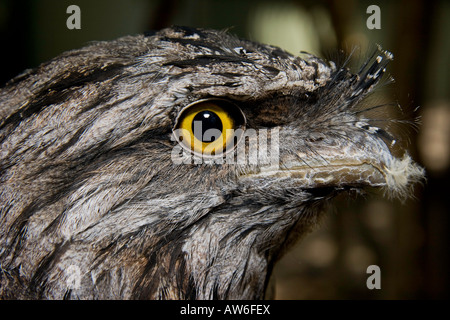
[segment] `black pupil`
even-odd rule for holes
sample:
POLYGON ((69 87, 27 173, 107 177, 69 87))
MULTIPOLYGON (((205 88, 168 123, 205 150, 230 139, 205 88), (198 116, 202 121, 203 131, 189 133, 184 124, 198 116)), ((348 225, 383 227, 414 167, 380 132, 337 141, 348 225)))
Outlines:
POLYGON ((207 143, 212 142, 219 138, 223 129, 222 122, 217 114, 211 111, 202 111, 197 113, 194 118, 192 124, 192 130, 196 138, 201 141, 207 143))

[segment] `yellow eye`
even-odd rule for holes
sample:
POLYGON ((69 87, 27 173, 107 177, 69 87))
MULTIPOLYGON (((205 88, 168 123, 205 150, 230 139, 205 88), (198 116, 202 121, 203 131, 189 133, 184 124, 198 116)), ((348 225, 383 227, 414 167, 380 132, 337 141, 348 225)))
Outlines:
POLYGON ((232 150, 236 144, 245 128, 245 118, 241 110, 236 106, 228 101, 215 99, 216 100, 201 100, 186 107, 181 111, 178 117, 174 132, 177 139, 184 147, 195 153, 204 156, 217 156, 222 154, 226 151, 232 150))

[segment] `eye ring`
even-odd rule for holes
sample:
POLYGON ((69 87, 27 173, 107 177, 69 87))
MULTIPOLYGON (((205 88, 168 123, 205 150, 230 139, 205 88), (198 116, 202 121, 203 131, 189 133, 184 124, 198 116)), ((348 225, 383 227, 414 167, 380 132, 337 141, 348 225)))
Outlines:
POLYGON ((174 136, 178 143, 185 149, 196 155, 208 158, 220 157, 234 149, 239 142, 245 130, 246 124, 246 119, 244 114, 238 106, 228 100, 212 98, 199 100, 188 105, 181 109, 175 121, 175 125, 173 129, 174 136))

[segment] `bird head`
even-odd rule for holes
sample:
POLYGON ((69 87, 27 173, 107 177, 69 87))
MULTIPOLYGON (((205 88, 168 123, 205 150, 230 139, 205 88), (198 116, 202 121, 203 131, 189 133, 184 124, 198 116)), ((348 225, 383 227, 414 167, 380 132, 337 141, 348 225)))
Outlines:
POLYGON ((392 154, 395 137, 367 116, 365 98, 378 84, 392 55, 379 47, 357 73, 310 55, 294 56, 279 48, 239 39, 224 32, 173 26, 152 34, 125 37, 114 41, 95 43, 81 49, 70 51, 12 80, 1 90, 0 101, 1 181, 1 267, 5 270, 1 278, 2 297, 60 298, 263 299, 273 265, 292 244, 315 227, 331 199, 338 194, 370 187, 383 188, 388 194, 403 198, 409 195, 411 187, 424 173, 406 153, 398 158, 392 154))

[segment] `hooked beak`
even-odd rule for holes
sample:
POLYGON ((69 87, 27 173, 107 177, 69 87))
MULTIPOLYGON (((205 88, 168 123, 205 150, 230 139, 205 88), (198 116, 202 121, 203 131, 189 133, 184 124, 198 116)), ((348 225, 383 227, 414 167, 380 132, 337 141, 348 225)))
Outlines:
POLYGON ((307 189, 323 187, 332 187, 336 188, 349 187, 382 187, 389 196, 403 199, 408 197, 410 193, 410 187, 423 178, 424 170, 412 160, 407 153, 401 158, 394 157, 387 146, 379 139, 367 139, 363 149, 350 142, 342 142, 331 146, 324 144, 314 149, 314 154, 301 152, 294 153, 295 157, 280 158, 280 164, 260 167, 258 172, 244 174, 241 178, 245 179, 249 178, 268 181, 277 180, 289 181, 289 185, 307 189))

